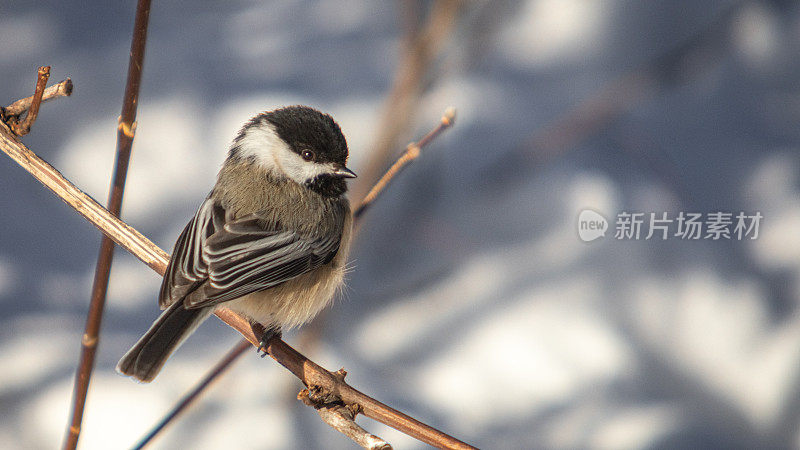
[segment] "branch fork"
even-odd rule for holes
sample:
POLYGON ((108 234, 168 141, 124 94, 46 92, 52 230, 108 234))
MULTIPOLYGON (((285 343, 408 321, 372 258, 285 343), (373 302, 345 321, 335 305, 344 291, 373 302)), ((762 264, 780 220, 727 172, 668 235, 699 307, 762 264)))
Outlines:
MULTIPOLYGON (((312 385, 298 393, 298 400, 302 400, 307 406, 313 406, 317 409, 334 404, 342 405, 350 409, 354 417, 361 411, 361 407, 357 403, 345 404, 338 393, 338 389, 332 389, 319 385, 312 385)), ((343 383, 347 373, 343 368, 335 372, 329 372, 336 384, 343 383)))
MULTIPOLYGON (((379 450, 391 450, 392 446, 381 438, 367 431, 355 422, 355 418, 361 411, 361 407, 357 403, 345 404, 337 394, 319 385, 312 385, 298 393, 297 398, 306 405, 315 408, 321 419, 330 426, 346 436, 364 448, 379 450)), ((329 374, 342 384, 347 372, 343 369, 329 374)))
POLYGON ((36 85, 34 95, 17 101, 10 105, 0 109, 0 118, 11 130, 15 135, 21 137, 29 132, 38 115, 39 108, 42 103, 52 99, 71 95, 73 88, 72 80, 68 78, 50 87, 45 89, 48 80, 50 75, 51 66, 43 66, 38 69, 36 85))

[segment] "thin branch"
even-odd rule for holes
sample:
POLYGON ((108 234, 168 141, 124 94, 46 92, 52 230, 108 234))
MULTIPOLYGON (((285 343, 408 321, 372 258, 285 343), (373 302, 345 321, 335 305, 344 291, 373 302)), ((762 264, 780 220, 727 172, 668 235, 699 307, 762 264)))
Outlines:
POLYGON ((222 374, 228 370, 237 359, 249 349, 251 348, 251 344, 245 339, 241 339, 226 355, 223 359, 218 362, 192 390, 191 392, 184 396, 178 404, 143 438, 138 442, 134 448, 138 450, 143 448, 149 443, 170 423, 177 417, 199 397, 199 394, 215 381, 222 374))
POLYGON ((39 107, 40 107, 50 73, 50 66, 41 66, 38 70, 37 80, 34 94, 31 98, 31 102, 28 108, 28 113, 21 122, 18 117, 3 117, 10 125, 12 131, 18 136, 22 136, 28 134, 38 115, 39 107))
MULTIPOLYGON (((134 137, 135 123, 142 72, 150 10, 150 0, 139 0, 137 5, 129 59, 127 78, 117 136, 116 161, 108 202, 108 209, 115 217, 120 215, 132 145, 134 137)), ((95 360, 115 246, 110 238, 103 235, 96 266, 89 309, 86 320, 85 329, 81 344, 80 360, 75 379, 72 414, 64 444, 64 449, 71 450, 77 448, 85 404, 95 360)), ((28 116, 34 112, 38 102, 34 101, 28 116)))
POLYGON ((321 419, 330 426, 352 440, 357 444, 366 449, 383 450, 391 450, 392 446, 383 439, 366 431, 355 422, 353 418, 352 413, 347 407, 338 405, 327 407, 321 407, 316 409, 321 419))
MULTIPOLYGON (((9 155, 52 191, 117 243, 163 276, 168 262, 168 255, 145 237, 109 212, 63 177, 59 172, 20 143, 4 124, 0 122, 0 149, 9 155)), ((280 339, 274 338, 268 342, 267 350, 271 357, 290 371, 308 387, 316 386, 333 399, 338 399, 346 405, 357 405, 363 414, 430 445, 443 448, 475 448, 463 442, 392 408, 360 392, 304 356, 280 339)), ((221 320, 236 330, 254 346, 258 348, 260 337, 255 334, 264 332, 254 328, 246 318, 225 308, 219 308, 215 313, 221 320)))
MULTIPOLYGON (((356 405, 364 415, 387 425, 430 445, 442 448, 473 448, 473 447, 425 424, 378 401, 349 386, 340 376, 326 370, 295 350, 280 339, 274 338, 268 342, 267 350, 270 356, 302 380, 305 385, 324 393, 323 397, 327 399, 326 403, 342 402, 346 405, 356 405)), ((253 344, 258 345, 258 340, 253 334, 253 344)))
POLYGON ((448 107, 440 121, 439 125, 418 141, 408 144, 405 151, 376 183, 364 198, 359 206, 354 212, 354 217, 357 219, 370 207, 375 200, 383 191, 391 180, 407 165, 414 160, 419 157, 422 149, 446 129, 453 125, 456 115, 456 110, 452 107, 448 107))
MULTIPOLYGON (((384 450, 391 450, 392 446, 387 442, 381 438, 368 432, 356 423, 354 419, 358 412, 356 408, 352 408, 339 403, 327 403, 319 398, 320 394, 319 389, 305 389, 298 393, 297 398, 307 405, 315 408, 323 421, 333 428, 346 436, 362 447, 367 449, 384 450)), ((346 374, 343 368, 334 373, 343 380, 346 374)))
MULTIPOLYGON (((408 164, 418 157, 422 148, 426 146, 445 130, 454 124, 456 113, 455 107, 448 107, 437 126, 417 142, 409 144, 406 150, 370 191, 368 195, 354 211, 354 223, 358 224, 359 219, 366 210, 383 191, 392 179, 408 164)), ((156 428, 150 431, 145 439, 140 442, 140 446, 144 445, 155 437, 170 421, 175 419, 180 411, 187 406, 207 388, 215 378, 223 374, 226 366, 232 364, 243 353, 236 353, 236 349, 242 344, 237 344, 204 378, 202 382, 198 383, 191 391, 185 394, 179 405, 160 421, 156 428)), ((326 419, 335 420, 332 412, 322 412, 318 411, 323 419, 330 424, 326 419)), ((369 439, 363 442, 374 442, 369 439)), ((337 429, 335 425, 330 425, 337 429)))
MULTIPOLYGON (((50 100, 71 95, 73 90, 73 84, 70 77, 56 84, 49 87, 44 90, 41 100, 41 104, 50 100)), ((30 109, 32 105, 35 95, 19 100, 0 110, 7 123, 9 118, 18 117, 30 109)))

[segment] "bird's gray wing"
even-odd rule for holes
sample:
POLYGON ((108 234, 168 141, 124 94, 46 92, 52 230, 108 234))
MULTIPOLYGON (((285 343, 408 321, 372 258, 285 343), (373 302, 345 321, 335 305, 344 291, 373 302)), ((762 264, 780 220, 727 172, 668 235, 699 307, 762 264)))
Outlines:
POLYGON ((183 301, 187 308, 203 307, 231 300, 250 293, 267 289, 315 269, 331 261, 339 249, 341 233, 334 233, 331 237, 315 239, 306 238, 293 231, 269 227, 258 213, 225 224, 204 240, 202 248, 202 259, 207 271, 207 282, 183 301))
POLYGON ((207 239, 224 226, 225 218, 225 210, 211 198, 207 198, 198 210, 194 217, 183 230, 176 243, 162 283, 159 299, 159 305, 163 309, 183 298, 202 284, 208 277, 208 266, 202 255, 207 239))

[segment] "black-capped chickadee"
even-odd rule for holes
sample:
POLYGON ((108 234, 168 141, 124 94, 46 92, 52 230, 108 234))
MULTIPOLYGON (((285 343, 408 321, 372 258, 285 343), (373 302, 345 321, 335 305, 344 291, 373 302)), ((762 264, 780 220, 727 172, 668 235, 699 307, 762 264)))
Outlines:
POLYGON ((346 194, 346 179, 357 176, 345 166, 349 154, 346 141, 337 123, 328 115, 305 106, 291 106, 257 115, 244 125, 235 139, 213 189, 177 240, 160 290, 159 305, 164 311, 145 334, 120 360, 117 370, 142 382, 150 382, 171 354, 220 304, 242 314, 268 329, 262 342, 281 330, 305 323, 325 307, 342 283, 351 232, 352 216, 346 194))

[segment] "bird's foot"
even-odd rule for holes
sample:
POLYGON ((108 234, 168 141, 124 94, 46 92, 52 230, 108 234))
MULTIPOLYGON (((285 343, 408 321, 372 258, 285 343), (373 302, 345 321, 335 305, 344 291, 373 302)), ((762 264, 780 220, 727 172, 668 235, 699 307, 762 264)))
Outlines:
POLYGON ((268 353, 267 349, 268 347, 268 342, 274 337, 280 338, 282 335, 280 328, 274 328, 270 327, 262 334, 257 351, 263 359, 268 353))

